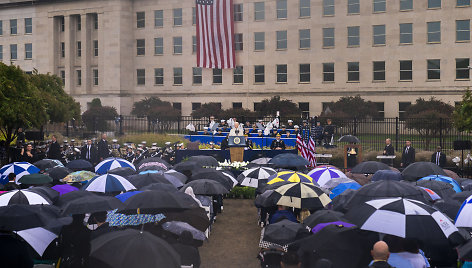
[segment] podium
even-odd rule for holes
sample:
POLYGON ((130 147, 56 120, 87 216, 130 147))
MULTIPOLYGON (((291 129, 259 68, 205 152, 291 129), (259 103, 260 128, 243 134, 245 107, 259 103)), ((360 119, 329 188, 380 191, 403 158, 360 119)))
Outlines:
POLYGON ((244 157, 244 153, 246 145, 246 140, 245 136, 229 136, 228 139, 228 144, 230 148, 230 154, 231 162, 243 162, 244 157))

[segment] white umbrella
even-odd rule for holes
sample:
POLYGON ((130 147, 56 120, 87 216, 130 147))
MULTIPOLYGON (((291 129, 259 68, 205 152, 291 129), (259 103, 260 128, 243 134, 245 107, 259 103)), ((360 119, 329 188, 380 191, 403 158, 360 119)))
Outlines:
POLYGON ((19 231, 16 233, 25 240, 41 257, 44 253, 44 252, 54 239, 55 239, 59 236, 52 232, 40 227, 29 229, 19 231))

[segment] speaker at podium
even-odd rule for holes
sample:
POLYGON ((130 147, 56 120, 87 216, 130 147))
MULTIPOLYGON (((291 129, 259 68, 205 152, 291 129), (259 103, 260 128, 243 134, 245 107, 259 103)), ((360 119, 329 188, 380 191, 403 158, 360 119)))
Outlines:
POLYGON ((228 139, 228 145, 230 148, 230 153, 231 161, 234 162, 242 162, 244 158, 244 152, 246 145, 246 137, 244 136, 229 136, 228 139))

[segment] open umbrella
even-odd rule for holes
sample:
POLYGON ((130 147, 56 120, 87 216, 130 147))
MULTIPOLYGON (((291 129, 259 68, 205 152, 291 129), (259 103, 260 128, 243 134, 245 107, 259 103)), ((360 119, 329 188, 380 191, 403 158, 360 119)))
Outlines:
POLYGON ((335 187, 336 188, 331 189, 331 194, 328 196, 332 199, 345 191, 349 189, 357 190, 362 187, 361 185, 356 182, 352 182, 348 183, 342 183, 335 187))
POLYGON ((98 164, 95 167, 95 173, 100 174, 105 174, 110 170, 121 167, 128 167, 134 169, 135 169, 134 165, 128 161, 121 158, 114 157, 110 157, 102 161, 98 164))
MULTIPOLYGON (((142 191, 129 191, 131 192, 127 192, 114 196, 123 203, 132 196, 136 195, 137 194, 144 192, 142 191)), ((165 185, 163 184, 162 184, 160 185, 165 185)))
POLYGON ((391 170, 379 170, 375 172, 372 177, 372 181, 388 180, 392 180, 399 181, 403 179, 402 175, 399 172, 391 170))
POLYGON ((53 189, 52 189, 47 186, 37 186, 26 189, 25 191, 31 192, 39 194, 44 197, 46 197, 53 202, 56 202, 58 199, 60 195, 58 192, 53 189))
POLYGON ((57 166, 56 167, 47 169, 44 173, 45 174, 49 175, 53 180, 55 182, 61 182, 65 177, 71 173, 73 171, 65 167, 57 166))
POLYGON ((96 195, 95 193, 87 191, 74 191, 67 193, 60 196, 55 204, 56 206, 61 207, 65 206, 67 204, 73 200, 84 197, 92 197, 96 195))
POLYGON ((66 184, 62 185, 56 185, 50 188, 56 191, 61 195, 63 195, 73 191, 78 191, 79 189, 75 187, 66 184))
POLYGON ((166 171, 163 173, 164 177, 165 177, 169 180, 171 180, 171 178, 175 178, 182 182, 184 185, 187 182, 188 178, 188 177, 181 173, 175 170, 171 169, 171 170, 166 171))
POLYGON ((144 169, 145 168, 151 167, 157 170, 162 170, 166 171, 173 167, 168 163, 168 162, 161 158, 155 157, 149 157, 151 158, 147 158, 141 161, 135 165, 138 170, 140 171, 144 169))
POLYGON ((196 170, 200 169, 201 168, 200 164, 195 161, 188 161, 190 160, 182 162, 181 162, 177 164, 173 167, 174 169, 175 170, 184 174, 190 173, 190 174, 196 170))
POLYGON ((195 208, 200 206, 191 196, 181 192, 152 191, 145 191, 143 192, 132 196, 125 201, 125 208, 121 211, 117 211, 120 213, 132 214, 136 214, 136 212, 139 208, 140 213, 147 214, 153 214, 165 211, 172 210, 179 210, 190 209, 195 208))
POLYGON ((276 167, 281 168, 305 167, 311 164, 304 158, 296 154, 288 153, 284 153, 276 155, 268 162, 276 167))
MULTIPOLYGON (((128 180, 139 189, 154 183, 161 183, 166 184, 173 185, 170 181, 165 178, 161 173, 144 173, 146 174, 141 174, 133 175, 128 177, 128 180)), ((183 185, 179 180, 180 186, 182 186, 183 185)))
POLYGON ((321 168, 316 168, 310 171, 307 175, 309 176, 321 186, 323 186, 329 181, 333 179, 340 178, 347 178, 345 174, 339 170, 335 168, 329 167, 319 167, 321 168))
POLYGON ((165 216, 167 221, 180 221, 185 222, 189 224, 199 230, 203 232, 207 230, 210 225, 210 221, 205 209, 200 207, 189 209, 182 211, 173 211, 165 212, 165 216))
POLYGON ((115 209, 120 209, 124 207, 123 203, 115 197, 107 196, 103 196, 93 195, 95 196, 84 197, 72 200, 68 203, 62 207, 63 213, 64 215, 81 214, 107 211, 115 209))
POLYGON ((270 162, 271 158, 265 157, 261 157, 263 158, 258 158, 254 160, 251 161, 247 166, 247 168, 264 167, 271 166, 270 162))
POLYGON ((220 183, 216 181, 212 180, 204 179, 200 179, 202 180, 198 180, 192 181, 184 185, 180 191, 184 192, 186 191, 184 190, 191 186, 195 194, 200 195, 213 195, 226 194, 230 191, 226 188, 220 183))
POLYGON ((379 170, 390 170, 390 167, 384 163, 375 161, 366 161, 356 165, 351 171, 351 173, 356 174, 373 174, 377 172, 379 170))
POLYGON ((237 178, 238 182, 243 186, 254 187, 252 188, 257 188, 259 187, 261 183, 267 183, 267 179, 272 175, 276 174, 277 173, 274 169, 266 167, 258 167, 256 168, 252 168, 245 171, 240 174, 237 178))
POLYGON ((18 183, 29 185, 42 185, 50 183, 52 183, 53 179, 49 176, 45 174, 41 174, 37 173, 35 174, 31 174, 22 176, 18 181, 18 183))
POLYGON ((180 268, 181 266, 179 254, 165 241, 150 233, 129 229, 121 231, 109 232, 92 241, 91 253, 90 256, 106 264, 111 267, 118 268, 138 267, 143 268, 153 268, 157 267, 180 268))
POLYGON ((76 159, 78 160, 74 160, 66 164, 66 167, 72 170, 73 171, 94 171, 93 166, 91 163, 85 160, 81 159, 76 159))
POLYGON ((446 176, 436 175, 432 175, 430 176, 424 177, 419 180, 420 181, 428 180, 429 181, 438 181, 447 183, 451 185, 455 192, 462 192, 461 186, 455 180, 451 178, 446 176))
POLYGON ((337 140, 340 142, 355 143, 360 143, 360 141, 356 136, 350 135, 345 135, 341 137, 337 140))
POLYGON ((321 223, 325 223, 339 221, 347 221, 344 217, 343 218, 344 214, 340 212, 331 210, 323 209, 324 210, 320 210, 316 211, 312 214, 303 220, 303 224, 307 226, 311 229, 321 223))
POLYGON ((47 248, 59 235, 47 229, 41 227, 33 228, 16 232, 19 236, 23 239, 41 256, 42 256, 47 248))
POLYGON ((190 177, 189 182, 197 180, 205 179, 212 180, 216 181, 220 183, 226 188, 230 191, 233 187, 233 181, 221 171, 212 169, 205 169, 201 170, 197 173, 193 174, 191 178, 190 177))
POLYGON ((5 206, 0 206, 0 230, 7 231, 19 231, 37 227, 66 225, 71 223, 72 219, 69 217, 61 217, 60 211, 57 207, 50 205, 38 205, 16 204, 5 206))
POLYGON ((87 191, 104 193, 125 191, 136 190, 136 187, 126 179, 118 175, 110 174, 106 174, 104 175, 98 176, 92 179, 85 185, 83 189, 87 191))
POLYGON ((16 181, 18 181, 22 176, 37 173, 41 170, 28 162, 13 162, 15 163, 8 164, 0 168, 0 184, 4 184, 8 183, 8 176, 11 172, 12 173, 16 174, 16 181))
POLYGON ((189 224, 185 222, 177 221, 170 221, 162 224, 162 228, 167 231, 180 236, 183 231, 188 231, 192 234, 193 238, 193 239, 202 241, 206 240, 206 236, 205 233, 197 229, 189 224))
POLYGON ((461 203, 462 204, 468 197, 472 196, 472 191, 464 191, 462 192, 453 194, 451 197, 453 199, 461 203))
POLYGON ((289 171, 278 172, 277 174, 274 178, 270 177, 268 179, 267 185, 273 184, 279 182, 298 182, 309 183, 314 185, 318 185, 311 177, 305 174, 299 172, 289 171))
POLYGON ((64 167, 64 166, 59 160, 53 159, 42 159, 32 164, 41 170, 44 171, 47 169, 56 167, 56 166, 60 167, 64 167))
POLYGON ((117 168, 111 169, 107 172, 110 174, 121 175, 119 176, 125 177, 130 176, 136 174, 136 171, 130 167, 119 167, 117 168))
POLYGON ((285 219, 273 224, 270 224, 265 227, 263 240, 269 242, 274 243, 280 245, 286 245, 295 241, 303 238, 308 236, 309 232, 303 225, 298 223, 292 222, 286 219, 285 219))
POLYGON ((455 192, 451 184, 442 181, 430 180, 420 180, 416 182, 416 186, 424 187, 429 189, 433 191, 437 194, 442 198, 451 197, 455 192))
POLYGON ((174 186, 170 184, 158 183, 154 183, 150 184, 139 189, 143 190, 153 190, 168 191, 172 192, 174 191, 178 191, 178 189, 174 187, 174 186))
POLYGON ((321 188, 330 191, 339 185, 345 183, 351 183, 355 182, 354 180, 347 178, 335 178, 326 182, 321 188))
POLYGON ((6 206, 14 204, 22 204, 29 205, 44 204, 49 205, 53 202, 46 197, 37 193, 31 192, 32 191, 20 190, 14 190, 0 195, 0 206, 6 206))
POLYGON ((192 161, 197 163, 200 167, 218 167, 219 165, 218 161, 213 157, 211 156, 200 155, 196 156, 191 156, 188 160, 188 161, 192 161))
POLYGON ((437 209, 447 216, 451 219, 454 220, 459 212, 461 205, 458 201, 450 199, 447 199, 443 200, 439 200, 434 203, 433 207, 437 209))
POLYGON ((346 210, 345 208, 348 202, 356 192, 358 190, 349 189, 338 195, 332 199, 332 206, 333 210, 343 212, 347 211, 346 210))
POLYGON ((274 199, 278 202, 273 205, 280 205, 297 208, 316 209, 321 209, 327 206, 331 201, 327 194, 323 192, 320 188, 311 184, 303 183, 289 183, 274 189, 273 195, 277 197, 274 199))
POLYGON ((462 204, 455 220, 455 225, 458 227, 467 227, 472 228, 472 197, 468 197, 462 204))
POLYGON ((443 169, 437 165, 433 163, 429 162, 416 162, 409 165, 402 171, 402 175, 405 180, 414 181, 415 181, 421 178, 432 175, 440 175, 447 176, 443 169))
POLYGON ((88 181, 95 177, 96 175, 95 173, 88 171, 77 171, 72 173, 71 173, 64 178, 63 181, 68 183, 81 182, 88 181))

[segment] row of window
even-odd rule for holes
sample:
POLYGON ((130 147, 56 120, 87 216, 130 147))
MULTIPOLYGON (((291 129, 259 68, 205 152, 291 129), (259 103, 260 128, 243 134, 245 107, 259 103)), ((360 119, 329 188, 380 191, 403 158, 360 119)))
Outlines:
MULTIPOLYGON (((427 59, 427 80, 441 80, 441 59, 427 59)), ((456 61, 456 80, 466 80, 470 78, 469 63, 469 58, 458 58, 456 61)), ((413 81, 413 60, 401 60, 399 63, 399 75, 400 81, 413 81)), ((372 81, 386 81, 386 61, 374 61, 372 64, 372 81)), ((347 62, 347 82, 360 82, 360 69, 359 62, 347 62)), ((335 63, 322 63, 322 82, 335 82, 335 63)), ((311 64, 299 64, 298 74, 299 74, 298 82, 303 83, 311 83, 311 64)), ((287 64, 277 64, 275 69, 276 75, 276 83, 288 83, 288 68, 287 64)), ((266 82, 265 75, 265 65, 254 65, 254 84, 262 84, 266 82)), ((243 66, 237 66, 233 71, 233 84, 244 84, 243 66)), ((192 67, 192 85, 201 85, 203 80, 202 73, 202 68, 192 67)), ((173 67, 173 85, 183 85, 183 69, 180 67, 173 67)), ((154 68, 154 85, 164 85, 164 68, 154 68)), ((212 84, 223 84, 223 74, 221 69, 212 69, 212 84)), ((137 69, 136 73, 137 81, 137 85, 146 85, 146 69, 137 69)))
MULTIPOLYGON (((75 21, 76 29, 76 31, 80 32, 82 30, 82 26, 81 15, 77 14, 76 15, 72 15, 70 16, 71 20, 75 21)), ((93 29, 96 30, 98 30, 99 26, 98 19, 98 14, 96 13, 88 13, 90 14, 86 14, 86 16, 91 16, 92 20, 93 29)), ((66 31, 65 30, 65 17, 63 16, 57 16, 59 17, 55 17, 59 20, 59 30, 62 32, 66 31)))
MULTIPOLYGON (((15 35, 19 34, 18 25, 18 19, 11 19, 9 20, 9 24, 10 30, 9 28, 10 35, 15 35)), ((33 31, 32 18, 24 18, 24 34, 32 34, 33 31)), ((4 29, 4 21, 0 20, 0 36, 3 35, 4 29)))
MULTIPOLYGON (((288 15, 288 0, 276 0, 276 19, 287 19, 288 15)), ((253 2, 254 8, 254 21, 261 21, 265 20, 265 1, 253 2)), ((311 0, 298 0, 299 10, 299 17, 302 18, 311 16, 311 0)), ((335 16, 335 0, 323 0, 322 12, 323 16, 335 16)), ((174 8, 172 11, 172 16, 173 26, 183 26, 183 13, 182 8, 174 8)), ((347 13, 351 15, 360 14, 360 0, 347 0, 347 13)), ((387 0, 372 0, 372 9, 374 13, 386 12, 387 8, 387 0)), ((154 10, 154 27, 164 27, 164 10, 154 10)), ((233 12, 234 22, 243 21, 243 4, 234 4, 233 12)), ((146 24, 146 15, 145 11, 136 12, 136 28, 145 28, 146 24)), ((409 11, 413 10, 413 0, 400 0, 399 11, 409 11)), ((442 7, 442 0, 427 0, 427 5, 428 9, 438 9, 442 7)), ((456 0, 456 7, 469 7, 471 4, 470 0, 456 0)), ((192 25, 196 25, 196 8, 192 7, 192 25)))
MULTIPOLYGON (((32 43, 27 43, 25 44, 24 45, 24 59, 28 60, 31 59, 32 59, 33 55, 32 47, 32 43)), ((10 47, 10 60, 17 60, 19 59, 18 54, 18 45, 16 44, 10 44, 9 49, 10 47)), ((3 61, 4 59, 4 46, 2 45, 0 45, 0 61, 3 61)))
MULTIPOLYGON (((96 68, 92 68, 92 82, 93 86, 98 86, 99 84, 99 70, 96 68)), ((75 71, 75 75, 76 83, 77 86, 81 86, 82 84, 82 71, 83 70, 79 69, 75 71)), ((65 70, 60 70, 59 72, 59 76, 61 77, 63 84, 64 86, 66 82, 66 75, 65 70)))

